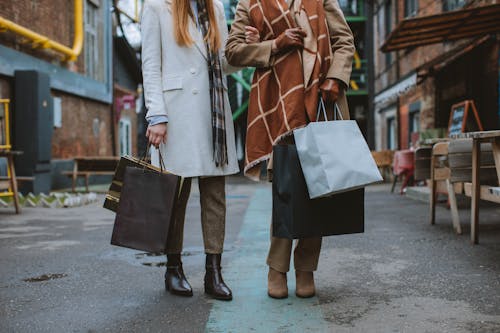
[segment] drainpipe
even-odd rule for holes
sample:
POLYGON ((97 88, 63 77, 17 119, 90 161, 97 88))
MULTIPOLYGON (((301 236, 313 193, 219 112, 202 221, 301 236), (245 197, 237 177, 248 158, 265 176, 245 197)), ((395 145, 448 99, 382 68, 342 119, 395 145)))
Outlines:
POLYGON ((30 40, 35 46, 46 49, 50 49, 63 54, 64 61, 74 62, 81 53, 83 46, 83 0, 74 0, 74 28, 75 34, 72 48, 69 47, 50 39, 47 37, 22 26, 15 23, 0 16, 0 30, 7 31, 12 31, 12 32, 30 40))
POLYGON ((497 122, 498 124, 498 128, 500 128, 500 47, 500 43, 497 39, 497 43, 498 61, 498 87, 497 85, 498 93, 498 106, 497 104, 498 110, 498 118, 497 122))
MULTIPOLYGON (((401 109, 400 97, 398 93, 397 100, 396 109, 397 121, 398 144, 398 149, 402 149, 403 139, 401 136, 402 135, 401 124, 401 112, 400 107, 401 109)), ((396 60, 395 58, 396 66, 396 82, 399 82, 401 76, 400 71, 400 55, 399 51, 395 51, 396 60)), ((399 6, 401 2, 401 0, 396 0, 398 1, 394 1, 395 7, 395 27, 397 26, 400 20, 399 17, 399 6)))

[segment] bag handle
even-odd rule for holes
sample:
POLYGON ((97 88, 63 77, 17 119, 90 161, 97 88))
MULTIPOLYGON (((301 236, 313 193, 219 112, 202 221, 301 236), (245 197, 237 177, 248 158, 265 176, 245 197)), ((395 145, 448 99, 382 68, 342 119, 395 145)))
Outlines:
MULTIPOLYGON (((327 113, 326 112, 326 107, 323 98, 320 96, 317 113, 316 122, 320 121, 319 120, 320 114, 323 113, 325 121, 328 121, 327 113)), ((335 121, 339 119, 337 119, 337 113, 340 119, 340 120, 344 120, 341 113, 337 103, 334 103, 334 119, 335 121)))
MULTIPOLYGON (((159 159, 160 169, 162 173, 167 170, 163 160, 161 152, 159 148, 157 148, 159 156, 159 159)), ((149 154, 150 150, 150 145, 148 144, 146 148, 145 152, 142 156, 141 161, 146 162, 148 154, 149 154)))
MULTIPOLYGON (((167 170, 162 156, 161 151, 159 148, 157 148, 159 156, 160 169, 162 173, 167 170)), ((177 195, 178 198, 180 198, 185 178, 184 177, 180 177, 179 185, 179 189, 177 195)), ((144 156, 143 157, 143 161, 145 161, 149 152, 150 148, 150 145, 147 145, 147 148, 144 156)))

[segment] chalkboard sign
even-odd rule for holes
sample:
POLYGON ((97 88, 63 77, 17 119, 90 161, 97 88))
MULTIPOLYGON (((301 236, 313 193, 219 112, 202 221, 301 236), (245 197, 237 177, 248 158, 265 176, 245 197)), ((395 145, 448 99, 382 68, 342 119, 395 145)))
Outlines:
POLYGON ((483 128, 479 118, 475 104, 473 100, 466 100, 466 101, 456 104, 452 106, 449 121, 448 132, 448 136, 456 135, 464 132, 480 130, 482 132, 483 128), (471 121, 470 116, 472 112, 473 119, 471 121))
POLYGON ((465 129, 463 127, 465 123, 464 119, 465 113, 465 105, 462 104, 451 110, 449 129, 448 132, 449 132, 449 136, 462 133, 465 129))

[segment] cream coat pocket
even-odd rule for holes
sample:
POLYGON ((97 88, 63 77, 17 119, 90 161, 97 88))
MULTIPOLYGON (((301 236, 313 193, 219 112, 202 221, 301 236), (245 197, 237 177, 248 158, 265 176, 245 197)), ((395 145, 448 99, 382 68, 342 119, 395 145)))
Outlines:
POLYGON ((163 91, 179 90, 183 89, 183 80, 181 76, 175 75, 168 75, 163 77, 163 91))

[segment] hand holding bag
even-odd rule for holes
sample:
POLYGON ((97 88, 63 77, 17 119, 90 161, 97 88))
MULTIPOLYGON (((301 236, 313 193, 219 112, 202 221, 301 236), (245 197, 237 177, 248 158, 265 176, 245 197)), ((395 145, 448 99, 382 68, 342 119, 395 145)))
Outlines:
MULTIPOLYGON (((370 184, 382 181, 382 177, 371 154, 370 150, 357 124, 354 120, 318 121, 320 113, 323 112, 326 120, 327 116, 323 100, 320 100, 316 122, 309 123, 306 127, 294 130, 294 136, 298 154, 311 199, 323 197, 330 195, 364 187, 370 184)), ((335 105, 334 115, 340 114, 337 105, 335 105)))
POLYGON ((169 226, 174 217, 174 210, 178 196, 181 181, 181 177, 164 172, 162 163, 163 159, 160 155, 160 162, 161 170, 145 166, 140 167, 126 166, 124 170, 123 183, 112 235, 111 244, 153 253, 165 253, 169 226))

